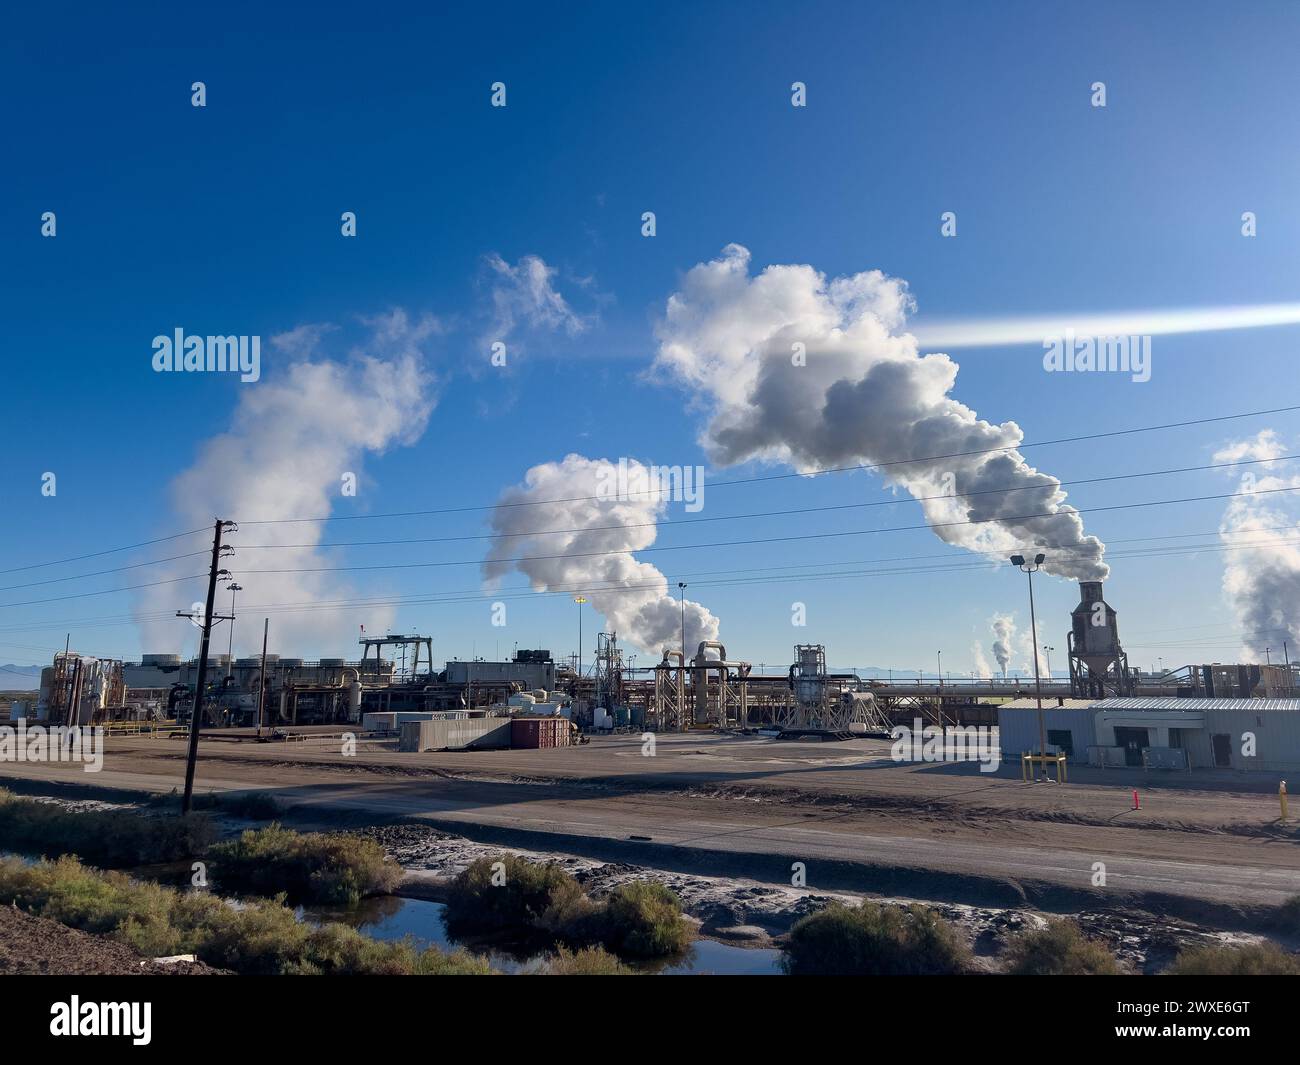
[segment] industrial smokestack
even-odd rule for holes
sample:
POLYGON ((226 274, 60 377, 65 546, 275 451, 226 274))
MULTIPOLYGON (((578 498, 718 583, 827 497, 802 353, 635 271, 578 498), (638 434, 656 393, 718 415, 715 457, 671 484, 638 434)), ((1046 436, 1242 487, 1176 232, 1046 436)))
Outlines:
POLYGON ((1080 586, 1080 602, 1071 613, 1071 629, 1068 639, 1072 692, 1078 697, 1104 697, 1109 694, 1130 695, 1131 687, 1126 656, 1119 641, 1116 611, 1104 599, 1102 581, 1081 581, 1080 586))

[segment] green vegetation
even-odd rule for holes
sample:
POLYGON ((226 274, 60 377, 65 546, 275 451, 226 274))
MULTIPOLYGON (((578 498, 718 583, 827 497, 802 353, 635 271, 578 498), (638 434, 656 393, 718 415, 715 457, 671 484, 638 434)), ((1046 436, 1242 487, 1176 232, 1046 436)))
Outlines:
POLYGON ((317 974, 475 975, 491 972, 486 963, 461 950, 450 954, 431 948, 419 952, 411 942, 378 942, 338 923, 315 928, 298 920, 279 898, 235 907, 206 892, 186 892, 84 867, 73 857, 29 866, 15 859, 0 859, 0 904, 14 904, 24 910, 85 931, 110 935, 149 957, 191 952, 208 964, 244 974, 312 975, 317 974))
POLYGON ((657 957, 679 953, 687 947, 693 934, 690 924, 683 918, 678 898, 662 884, 638 881, 617 887, 606 900, 589 900, 576 880, 556 863, 537 863, 509 854, 476 860, 455 879, 449 889, 446 914, 449 929, 454 932, 508 933, 581 947, 599 945, 623 955, 657 957))
POLYGON ((352 905, 367 895, 392 892, 404 876, 401 867, 387 858, 382 847, 374 841, 341 833, 298 833, 274 823, 264 828, 246 830, 235 840, 215 845, 208 852, 214 876, 223 889, 268 896, 283 892, 292 900, 352 905))
POLYGON ((516 932, 532 929, 555 931, 574 920, 582 908, 585 896, 574 878, 554 863, 533 863, 512 854, 477 859, 454 879, 449 889, 445 911, 448 927, 475 932, 516 932))
POLYGON ((571 951, 561 945, 553 958, 549 960, 543 972, 547 975, 580 976, 631 975, 633 971, 626 966, 614 955, 599 947, 589 947, 571 951))
POLYGON ((1188 948, 1181 952, 1166 972, 1172 975, 1215 976, 1276 975, 1300 975, 1300 959, 1270 942, 1236 946, 1217 944, 1188 948))
POLYGON ((930 975, 960 973, 969 965, 969 950, 958 932, 931 909, 914 904, 904 908, 878 905, 865 900, 855 909, 835 902, 795 923, 784 946, 783 967, 789 975, 930 975))
POLYGON ((0 848, 52 857, 73 853, 87 860, 107 867, 122 867, 169 861, 200 854, 216 835, 210 821, 202 815, 147 815, 138 810, 72 810, 58 804, 37 801, 0 789, 0 848))
POLYGON ((680 899, 663 884, 647 881, 635 881, 618 886, 609 896, 594 919, 600 941, 609 949, 620 955, 639 957, 659 957, 681 953, 691 942, 693 931, 689 923, 682 917, 680 899))
POLYGON ((1085 937, 1073 920, 1051 920, 1045 929, 1026 931, 1015 936, 1009 941, 1007 973, 1018 975, 1112 975, 1121 972, 1116 959, 1104 945, 1085 937))

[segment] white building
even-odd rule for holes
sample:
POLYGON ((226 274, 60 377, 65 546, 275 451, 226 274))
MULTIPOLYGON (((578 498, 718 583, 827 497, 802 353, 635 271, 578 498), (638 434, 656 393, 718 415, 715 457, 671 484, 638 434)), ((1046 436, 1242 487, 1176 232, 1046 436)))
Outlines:
MULTIPOLYGON (((1071 762, 1105 765, 1170 768, 1221 768, 1247 771, 1288 772, 1300 769, 1300 699, 1132 697, 1097 700, 1043 700, 1048 750, 1066 753, 1071 762)), ((1039 726, 1036 699, 1017 699, 999 708, 1000 743, 1004 759, 1012 761, 1039 746, 1039 726)))

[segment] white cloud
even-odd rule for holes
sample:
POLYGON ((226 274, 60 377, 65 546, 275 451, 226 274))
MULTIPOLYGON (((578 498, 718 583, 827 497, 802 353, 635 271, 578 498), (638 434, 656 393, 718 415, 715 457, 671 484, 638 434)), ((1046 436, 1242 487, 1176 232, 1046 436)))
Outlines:
POLYGON ((491 285, 492 322, 489 340, 506 340, 520 327, 551 332, 561 332, 574 336, 586 331, 595 319, 576 313, 554 284, 558 271, 536 255, 524 255, 513 267, 495 252, 485 257, 484 263, 491 285))
POLYGON ((1216 463, 1231 463, 1256 460, 1262 460, 1260 464, 1263 469, 1272 468, 1274 464, 1271 460, 1278 458, 1287 452, 1273 429, 1262 429, 1255 437, 1231 442, 1213 454, 1212 461, 1216 463))

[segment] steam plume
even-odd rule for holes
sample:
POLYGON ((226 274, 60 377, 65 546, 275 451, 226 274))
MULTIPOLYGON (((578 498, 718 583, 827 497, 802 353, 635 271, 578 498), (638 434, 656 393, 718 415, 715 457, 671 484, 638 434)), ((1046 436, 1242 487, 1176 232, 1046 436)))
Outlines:
POLYGON ((990 423, 950 396, 959 367, 946 354, 920 354, 916 339, 903 328, 913 304, 905 283, 875 270, 829 280, 809 265, 774 265, 751 277, 749 251, 733 243, 715 260, 692 267, 667 305, 655 365, 709 398, 712 415, 701 440, 712 460, 723 466, 756 459, 786 463, 801 471, 834 466, 887 463, 927 456, 954 456, 885 467, 881 475, 918 497, 941 496, 921 503, 928 523, 975 521, 934 530, 946 542, 994 557, 1037 547, 1047 553, 1046 571, 1074 579, 1104 579, 1110 569, 1102 560, 1104 544, 1085 533, 1079 513, 1066 502, 1058 480, 1031 467, 1015 448, 1024 437, 1016 422, 990 423))
POLYGON ((1005 677, 1010 667, 1017 634, 1013 616, 1004 614, 995 614, 990 620, 994 636, 992 650, 1000 669, 1005 677))
MULTIPOLYGON (((400 311, 370 322, 373 333, 366 350, 343 363, 314 357, 323 329, 307 326, 272 339, 272 346, 291 362, 284 372, 242 387, 229 430, 206 442, 193 465, 174 480, 171 491, 176 517, 189 528, 210 525, 215 516, 242 521, 315 517, 328 514, 341 493, 344 473, 360 474, 363 457, 418 439, 433 407, 433 379, 424 368, 418 345, 437 328, 433 319, 411 321, 400 311)), ((314 546, 239 552, 239 543, 316 545, 322 537, 321 523, 246 525, 226 540, 236 547, 236 556, 224 564, 243 588, 236 606, 313 602, 350 597, 350 585, 328 573, 256 573, 247 571, 268 568, 285 569, 329 565, 314 546)), ((363 613, 290 611, 272 617, 273 644, 290 652, 343 654, 355 642, 359 624, 380 632, 393 618, 387 608, 369 608, 363 613)), ((198 630, 179 620, 142 625, 145 647, 169 650, 198 630)), ((189 585, 165 585, 148 591, 144 609, 164 613, 189 606, 193 596, 189 585)), ((245 624, 235 631, 246 638, 245 650, 260 642, 260 626, 245 624)), ((195 560, 172 564, 170 577, 195 571, 195 560)), ((357 492, 364 498, 364 479, 357 492)))
MULTIPOLYGON (((504 491, 490 519, 493 531, 500 534, 483 566, 485 579, 496 583, 514 568, 528 577, 534 591, 562 590, 584 595, 620 637, 657 656, 665 647, 677 648, 681 642, 682 619, 680 602, 669 591, 667 579, 654 565, 636 560, 632 552, 650 546, 658 535, 655 525, 666 509, 667 499, 641 463, 627 460, 626 492, 609 491, 619 481, 617 464, 570 453, 563 461, 545 463, 529 468, 522 484, 504 491), (577 530, 553 535, 539 535, 540 530, 577 530), (530 558, 510 563, 511 558, 560 555, 569 557, 530 558), (550 502, 519 505, 544 499, 550 502)), ((703 606, 689 599, 685 602, 685 633, 688 652, 702 640, 716 640, 720 621, 703 606)))
MULTIPOLYGON (((1300 476, 1285 477, 1271 472, 1276 466, 1268 461, 1261 464, 1261 473, 1243 475, 1239 495, 1230 500, 1220 523, 1220 538, 1233 549, 1225 552, 1223 590, 1242 630, 1244 649, 1250 658, 1263 659, 1267 647, 1277 648, 1284 639, 1294 649, 1300 636, 1300 546, 1279 541, 1294 540, 1300 525, 1286 510, 1286 501, 1295 498, 1289 493, 1277 493, 1277 489, 1300 488, 1300 476)), ((1264 430, 1252 438, 1231 443, 1213 456, 1216 463, 1247 459, 1272 459, 1287 452, 1272 430, 1264 430)))

